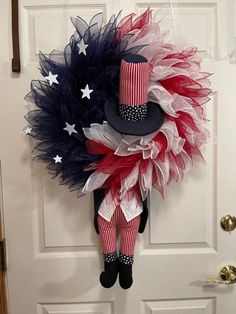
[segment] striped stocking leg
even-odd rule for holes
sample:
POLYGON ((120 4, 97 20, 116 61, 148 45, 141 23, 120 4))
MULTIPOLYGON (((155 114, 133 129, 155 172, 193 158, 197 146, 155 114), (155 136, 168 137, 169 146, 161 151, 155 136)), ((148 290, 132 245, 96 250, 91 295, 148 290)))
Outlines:
POLYGON ((110 222, 106 221, 105 219, 98 215, 98 225, 101 244, 103 252, 104 262, 104 270, 100 276, 100 282, 103 287, 108 288, 112 287, 115 283, 117 278, 118 272, 118 260, 116 244, 116 225, 117 223, 116 210, 110 222))
POLYGON ((135 218, 128 222, 126 220, 123 214, 124 213, 121 213, 119 222, 121 235, 120 251, 119 260, 119 281, 120 285, 123 289, 127 289, 130 288, 133 282, 132 273, 132 265, 134 261, 134 249, 140 223, 140 216, 135 217, 135 218))

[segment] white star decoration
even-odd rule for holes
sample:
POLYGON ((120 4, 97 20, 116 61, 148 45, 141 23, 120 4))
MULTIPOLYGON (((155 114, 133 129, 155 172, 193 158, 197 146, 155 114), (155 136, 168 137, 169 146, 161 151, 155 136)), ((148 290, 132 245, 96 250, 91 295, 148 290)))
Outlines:
POLYGON ((24 130, 24 131, 26 135, 31 134, 32 128, 30 127, 26 127, 24 130))
POLYGON ((84 89, 81 89, 82 93, 83 93, 82 98, 87 97, 89 99, 90 99, 90 95, 93 91, 91 88, 90 90, 88 85, 87 83, 84 89))
POLYGON ((44 77, 46 78, 45 79, 49 81, 50 87, 53 83, 58 84, 60 83, 57 81, 58 74, 54 74, 54 75, 50 72, 52 71, 49 71, 49 75, 44 77))
POLYGON ((57 155, 54 157, 53 158, 56 164, 57 163, 61 163, 62 161, 62 157, 61 157, 57 155))
POLYGON ((83 39, 81 39, 81 40, 77 45, 77 46, 79 49, 79 54, 84 53, 82 54, 86 55, 86 49, 88 46, 88 44, 85 44, 83 39))
POLYGON ((70 124, 66 122, 66 127, 62 129, 68 132, 70 136, 72 133, 77 133, 77 131, 75 129, 75 124, 71 125, 70 124))

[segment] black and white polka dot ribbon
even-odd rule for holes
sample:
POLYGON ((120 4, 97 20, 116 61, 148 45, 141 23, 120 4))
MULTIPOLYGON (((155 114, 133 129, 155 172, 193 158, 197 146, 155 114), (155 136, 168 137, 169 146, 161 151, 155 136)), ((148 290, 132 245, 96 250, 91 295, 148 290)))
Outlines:
POLYGON ((147 115, 147 104, 139 105, 131 105, 119 104, 119 114, 122 119, 132 122, 141 121, 145 119, 147 115))

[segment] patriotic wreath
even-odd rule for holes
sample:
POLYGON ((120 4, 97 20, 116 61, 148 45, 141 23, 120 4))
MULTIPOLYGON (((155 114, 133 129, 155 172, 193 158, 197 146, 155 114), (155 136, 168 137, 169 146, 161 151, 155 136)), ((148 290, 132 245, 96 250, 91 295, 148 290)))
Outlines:
POLYGON ((54 50, 48 57, 40 53, 40 67, 44 80, 32 80, 30 92, 25 99, 35 104, 37 108, 29 112, 26 117, 29 125, 25 131, 37 141, 35 147, 38 158, 47 164, 48 172, 60 177, 60 182, 69 186, 69 190, 78 190, 80 195, 101 188, 108 191, 107 196, 109 203, 118 192, 123 203, 134 198, 138 201, 145 199, 153 186, 163 195, 163 188, 173 180, 178 181, 190 169, 194 159, 203 160, 201 150, 203 144, 207 141, 209 134, 205 126, 207 121, 203 106, 209 99, 211 92, 209 79, 210 73, 201 72, 200 63, 196 47, 179 48, 168 41, 168 32, 161 32, 159 23, 152 20, 152 10, 148 10, 135 19, 134 14, 130 14, 119 21, 119 14, 111 17, 107 24, 102 24, 103 17, 101 13, 94 16, 88 24, 81 17, 71 18, 76 30, 63 52, 54 50), (103 105, 111 98, 117 99, 119 90, 119 73, 121 60, 125 55, 137 53, 145 57, 148 61, 151 69, 149 79, 148 100, 159 104, 165 113, 164 123, 158 131, 144 136, 133 136, 121 134, 113 129, 106 121, 103 105))

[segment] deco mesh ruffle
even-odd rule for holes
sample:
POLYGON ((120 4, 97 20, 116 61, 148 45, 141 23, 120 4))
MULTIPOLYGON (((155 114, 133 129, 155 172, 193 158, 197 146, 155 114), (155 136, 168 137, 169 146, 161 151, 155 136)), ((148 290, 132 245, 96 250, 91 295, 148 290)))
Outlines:
POLYGON ((140 49, 140 45, 129 49, 126 41, 120 41, 118 34, 118 16, 112 16, 107 24, 102 25, 103 16, 100 12, 92 18, 88 25, 81 17, 71 18, 76 30, 69 43, 63 51, 54 50, 48 57, 40 52, 40 72, 46 78, 50 73, 57 76, 58 84, 49 82, 45 80, 33 80, 31 84, 31 92, 26 96, 26 100, 35 104, 37 109, 30 111, 26 117, 32 129, 30 136, 37 140, 35 151, 38 158, 47 163, 48 171, 56 176, 60 176, 61 183, 69 185, 70 190, 79 190, 86 181, 92 171, 83 171, 85 166, 90 163, 98 160, 100 156, 91 155, 86 148, 86 140, 82 128, 87 127, 93 122, 101 123, 105 119, 104 112, 104 103, 111 97, 117 97, 118 92, 119 68, 122 57, 128 52, 136 53, 140 49), (82 98, 82 90, 88 85, 93 91, 90 95, 90 100, 86 97, 82 98), (70 135, 64 130, 66 122, 71 125, 75 124, 75 132, 70 135), (85 54, 80 52, 79 46, 80 42, 88 44, 85 54), (55 163, 54 156, 61 156, 61 162, 55 163))
POLYGON ((107 24, 102 26, 102 15, 98 14, 87 24, 79 17, 71 20, 77 30, 63 52, 53 51, 48 58, 41 53, 40 58, 41 72, 44 77, 57 74, 58 84, 42 80, 32 81, 31 90, 26 99, 35 103, 38 108, 28 113, 27 118, 32 128, 32 135, 38 142, 35 148, 38 153, 37 157, 47 163, 49 171, 60 176, 62 184, 68 184, 71 189, 78 189, 84 193, 102 188, 108 191, 104 204, 113 206, 117 197, 121 198, 121 206, 140 206, 140 202, 146 198, 149 191, 153 187, 163 194, 163 188, 172 181, 182 179, 184 175, 191 167, 194 159, 203 160, 201 150, 210 135, 205 127, 207 121, 203 106, 208 100, 211 92, 209 78, 210 74, 201 71, 196 47, 184 47, 180 49, 168 41, 168 32, 161 32, 159 23, 152 20, 152 13, 150 9, 134 20, 134 14, 127 16, 118 22, 119 16, 113 16, 107 24), (119 86, 119 69, 122 58, 126 53, 138 53, 148 59, 150 69, 148 100, 159 104, 165 113, 165 122, 159 130, 147 136, 125 136, 112 129, 104 117, 104 104, 112 98, 117 99, 119 86), (73 127, 71 135, 65 130, 67 123, 73 127), (83 98, 86 86, 91 93, 83 98), (54 162, 57 155, 62 157, 61 162, 54 162))

